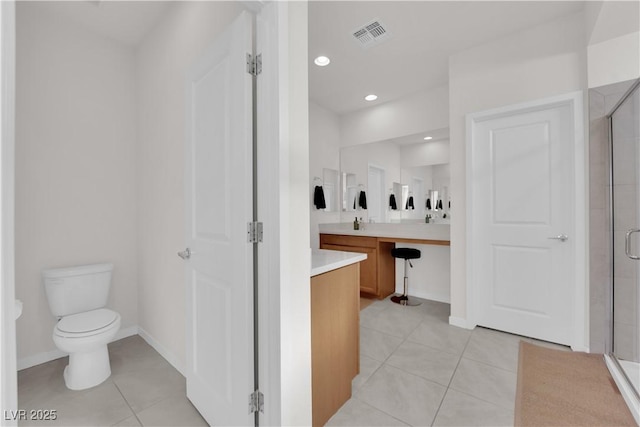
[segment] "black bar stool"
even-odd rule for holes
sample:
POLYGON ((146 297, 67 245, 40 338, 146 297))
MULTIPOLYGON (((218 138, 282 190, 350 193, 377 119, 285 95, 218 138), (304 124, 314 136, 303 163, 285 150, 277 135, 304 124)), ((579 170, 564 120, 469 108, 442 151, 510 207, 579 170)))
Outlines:
POLYGON ((404 271, 404 291, 403 295, 391 297, 391 301, 395 303, 407 306, 416 306, 422 303, 413 299, 409 299, 408 294, 408 287, 407 264, 408 263, 412 269, 413 266, 410 260, 413 259, 418 259, 422 256, 420 250, 411 248, 395 248, 391 250, 391 255, 395 258, 401 258, 405 260, 404 271))

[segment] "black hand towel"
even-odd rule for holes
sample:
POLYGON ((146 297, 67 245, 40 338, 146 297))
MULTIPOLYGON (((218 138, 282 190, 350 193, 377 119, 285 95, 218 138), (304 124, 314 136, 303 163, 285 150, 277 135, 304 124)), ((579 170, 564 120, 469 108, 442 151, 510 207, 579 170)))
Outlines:
POLYGON ((389 200, 389 205, 392 210, 397 210, 397 205, 396 201, 395 196, 394 194, 391 194, 389 200))
POLYGON ((359 200, 358 205, 363 209, 367 209, 366 193, 363 191, 361 191, 359 196, 359 200))
POLYGON ((411 210, 415 209, 414 204, 413 196, 410 196, 407 201, 405 208, 406 210, 413 209, 411 210))
POLYGON ((439 200, 437 205, 437 209, 443 210, 441 209, 443 209, 442 200, 439 200))
POLYGON ((426 201, 426 209, 431 210, 431 202, 429 198, 427 198, 426 201))
POLYGON ((322 186, 316 186, 314 192, 314 204, 317 209, 325 209, 326 207, 326 203, 323 188, 322 186))

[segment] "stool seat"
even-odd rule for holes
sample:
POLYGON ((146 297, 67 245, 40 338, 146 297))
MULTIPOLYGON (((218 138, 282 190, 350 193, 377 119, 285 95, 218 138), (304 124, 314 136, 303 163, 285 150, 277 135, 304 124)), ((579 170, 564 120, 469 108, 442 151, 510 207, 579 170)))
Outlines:
POLYGON ((409 259, 417 259, 421 257, 421 251, 417 249, 409 248, 395 248, 391 250, 391 255, 396 258, 401 258, 406 260, 409 259))

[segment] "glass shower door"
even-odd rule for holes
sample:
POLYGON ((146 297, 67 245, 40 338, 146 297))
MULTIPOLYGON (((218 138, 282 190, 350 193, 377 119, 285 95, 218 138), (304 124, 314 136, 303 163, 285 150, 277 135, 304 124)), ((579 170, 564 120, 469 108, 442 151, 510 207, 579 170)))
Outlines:
POLYGON ((610 116, 610 131, 612 152, 613 244, 613 257, 612 352, 619 362, 636 391, 640 390, 640 212, 640 92, 636 84, 635 90, 626 97, 610 116))

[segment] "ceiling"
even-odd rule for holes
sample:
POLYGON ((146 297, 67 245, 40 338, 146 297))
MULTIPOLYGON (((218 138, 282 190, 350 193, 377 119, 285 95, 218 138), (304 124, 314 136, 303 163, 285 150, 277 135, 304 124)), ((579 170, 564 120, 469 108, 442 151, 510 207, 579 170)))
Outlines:
POLYGON ((411 93, 448 84, 448 57, 454 53, 566 15, 578 12, 584 8, 584 1, 345 1, 309 1, 309 96, 312 101, 338 114, 343 114, 402 97, 411 93), (362 48, 352 35, 354 30, 374 20, 379 20, 391 35, 387 40, 367 48, 362 48), (331 63, 325 67, 317 67, 312 60, 319 55, 329 56, 331 63), (377 101, 367 102, 362 98, 371 93, 378 95, 377 101))
POLYGON ((101 0, 89 0, 87 1, 42 1, 39 6, 51 15, 64 19, 68 19, 93 32, 131 46, 138 44, 159 18, 168 8, 171 2, 157 1, 127 1, 101 0))

